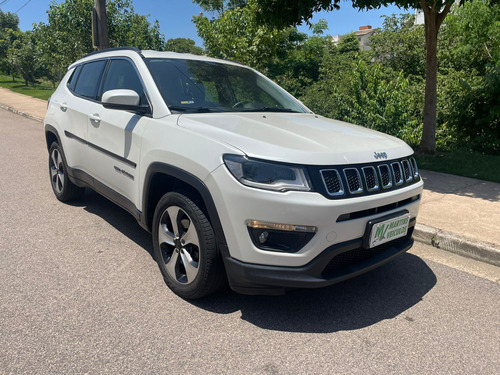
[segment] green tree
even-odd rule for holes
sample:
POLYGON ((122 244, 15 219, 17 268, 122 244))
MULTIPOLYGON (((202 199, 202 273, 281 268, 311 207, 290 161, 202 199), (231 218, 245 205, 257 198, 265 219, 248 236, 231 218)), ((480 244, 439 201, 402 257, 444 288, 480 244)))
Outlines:
POLYGON ((492 4, 486 0, 479 0, 456 9, 446 18, 446 24, 440 36, 440 45, 439 58, 441 62, 439 66, 438 111, 438 124, 448 132, 449 147, 461 148, 470 151, 499 155, 500 149, 500 4, 492 4))
POLYGON ((227 10, 217 18, 211 20, 202 15, 193 18, 199 36, 203 39, 206 51, 211 56, 219 58, 237 60, 245 64, 265 71, 267 64, 275 58, 277 54, 287 42, 288 32, 286 29, 279 29, 257 24, 255 16, 256 12, 256 5, 255 0, 248 0, 245 7, 238 7, 227 10))
POLYGON ((350 33, 342 37, 338 45, 339 54, 340 53, 358 53, 360 49, 360 46, 359 41, 354 33, 350 33))
POLYGON ((330 63, 323 66, 320 79, 307 88, 301 100, 316 113, 378 130, 401 138, 413 146, 417 145, 421 135, 420 117, 421 95, 418 85, 414 85, 402 72, 396 72, 391 69, 380 64, 370 62, 367 54, 350 52, 334 54, 330 59, 330 63))
POLYGON ((8 74, 12 73, 7 60, 7 52, 16 38, 16 34, 19 30, 18 23, 19 25, 19 19, 17 15, 9 12, 5 13, 0 10, 0 69, 8 74))
MULTIPOLYGON (((423 153, 434 153, 436 148, 436 121, 437 99, 437 51, 438 31, 455 0, 352 0, 353 6, 360 9, 368 10, 392 4, 405 9, 412 7, 423 10, 425 22, 426 62, 426 73, 425 96, 422 139, 418 150, 423 153)), ((257 0, 259 5, 259 17, 266 22, 283 27, 286 26, 299 24, 304 21, 308 22, 311 18, 313 13, 320 10, 325 10, 329 11, 340 8, 340 0, 257 0)), ((461 5, 472 0, 459 0, 461 5)))
POLYGON ((371 46, 374 59, 390 67, 396 71, 402 71, 406 75, 419 80, 425 76, 425 43, 424 28, 419 26, 415 26, 415 16, 408 14, 386 16, 383 23, 383 28, 371 37, 371 46))
POLYGON ((208 12, 216 12, 220 17, 225 11, 240 7, 241 8, 245 6, 248 0, 191 0, 197 4, 203 9, 208 12))
POLYGON ((138 15, 135 11, 131 0, 108 0, 106 3, 108 22, 108 29, 110 41, 110 47, 131 46, 141 49, 163 50, 165 42, 164 37, 160 32, 160 27, 157 19, 152 25, 147 19, 148 15, 138 15))
MULTIPOLYGON (((43 57, 48 65, 48 76, 54 83, 59 81, 66 70, 68 65, 88 53, 93 51, 92 41, 91 20, 90 16, 93 5, 93 0, 66 0, 61 3, 52 3, 47 11, 48 17, 48 22, 34 25, 33 34, 43 52, 43 57)), ((136 14, 130 0, 107 0, 107 6, 108 28, 111 47, 132 46, 142 49, 153 49, 162 50, 164 45, 164 39, 159 30, 159 26, 157 22, 152 25, 148 22, 146 16, 136 14)))
POLYGON ((30 83, 34 85, 37 79, 42 77, 44 73, 44 65, 42 62, 42 54, 40 49, 36 43, 31 32, 25 32, 17 31, 15 39, 7 53, 7 59, 14 72, 20 74, 24 80, 26 87, 30 83))
POLYGON ((172 39, 168 39, 165 45, 165 50, 174 52, 185 53, 189 53, 197 55, 204 55, 204 50, 200 47, 195 45, 195 41, 189 38, 174 38, 172 39))
POLYGON ((445 68, 452 68, 455 70, 466 70, 473 71, 480 75, 485 75, 488 66, 492 64, 497 65, 500 63, 500 4, 493 4, 488 0, 478 0, 473 2, 464 4, 464 6, 455 8, 448 16, 445 21, 446 25, 440 33, 440 46, 442 46, 438 52, 439 61, 446 61, 445 68))
POLYGON ((332 46, 330 37, 322 35, 328 27, 326 21, 322 20, 317 24, 312 25, 313 36, 298 32, 296 28, 291 28, 287 29, 287 34, 275 58, 267 64, 267 73, 269 77, 276 81, 294 96, 300 97, 307 87, 319 79, 320 68, 324 61, 332 46))

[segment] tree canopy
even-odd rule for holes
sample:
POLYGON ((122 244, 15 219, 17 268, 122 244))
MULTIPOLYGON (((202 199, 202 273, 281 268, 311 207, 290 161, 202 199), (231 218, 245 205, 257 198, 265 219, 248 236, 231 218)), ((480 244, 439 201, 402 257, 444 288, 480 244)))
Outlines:
MULTIPOLYGON (((419 149, 423 153, 434 153, 436 149, 436 141, 435 137, 436 131, 437 79, 437 43, 439 30, 444 20, 455 0, 352 0, 352 5, 357 9, 369 10, 390 4, 394 4, 401 8, 407 9, 411 7, 423 10, 425 22, 426 59, 426 84, 423 123, 423 134, 419 149)), ((321 10, 329 11, 340 8, 340 0, 258 0, 258 16, 261 21, 281 27, 300 24, 304 22, 309 23, 314 13, 321 10)), ((460 5, 473 0, 460 0, 460 5)))
MULTIPOLYGON (((52 3, 47 11, 48 17, 48 23, 40 23, 34 26, 33 34, 41 49, 45 60, 50 68, 49 77, 55 82, 61 79, 68 65, 84 55, 93 51, 92 40, 91 19, 90 15, 94 4, 93 0, 66 0, 61 3, 52 3)), ((132 46, 142 49, 151 49, 162 50, 164 46, 164 36, 160 33, 158 21, 151 25, 146 16, 135 13, 131 0, 108 0, 106 4, 107 8, 109 38, 111 47, 132 46)))
POLYGON ((174 52, 183 53, 189 53, 199 55, 203 55, 204 51, 203 48, 199 47, 195 45, 195 41, 189 38, 175 38, 167 40, 165 46, 165 50, 174 52))

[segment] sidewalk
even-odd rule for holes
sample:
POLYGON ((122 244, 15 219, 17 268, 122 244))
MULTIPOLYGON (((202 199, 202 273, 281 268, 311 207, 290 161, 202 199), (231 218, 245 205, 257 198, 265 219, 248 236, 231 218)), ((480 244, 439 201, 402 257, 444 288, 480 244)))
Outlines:
MULTIPOLYGON (((420 171, 425 184, 414 236, 417 241, 423 242, 445 250, 495 265, 500 267, 500 184, 446 174, 429 171, 420 171)), ((37 99, 0 88, 0 107, 41 122, 45 116, 47 101, 37 99)))
POLYGON ((474 179, 430 171, 419 171, 424 181, 424 190, 417 220, 418 224, 414 233, 414 238, 419 241, 465 256, 495 265, 500 267, 500 184, 474 179))
POLYGON ((9 110, 13 112, 38 121, 43 121, 47 107, 47 101, 31 97, 0 87, 0 107, 9 110))

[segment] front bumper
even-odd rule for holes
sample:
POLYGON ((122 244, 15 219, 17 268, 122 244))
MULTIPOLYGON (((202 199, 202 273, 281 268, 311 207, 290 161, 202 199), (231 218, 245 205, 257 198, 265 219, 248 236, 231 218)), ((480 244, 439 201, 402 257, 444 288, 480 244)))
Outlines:
POLYGON ((226 255, 224 259, 226 271, 231 289, 241 294, 262 295, 277 295, 285 293, 286 289, 305 288, 317 288, 331 285, 359 275, 382 265, 407 251, 413 244, 412 234, 416 221, 414 218, 410 223, 407 235, 394 241, 386 243, 371 249, 363 249, 363 238, 360 238, 331 246, 326 249, 306 265, 298 267, 284 267, 245 263, 226 255))
POLYGON ((223 164, 211 173, 204 182, 211 193, 220 219, 227 245, 227 255, 239 264, 252 264, 265 266, 298 268, 305 267, 319 257, 325 250, 334 246, 341 246, 361 238, 365 235, 368 222, 402 210, 407 210, 413 220, 417 217, 422 189, 422 181, 404 188, 371 196, 331 200, 316 192, 299 192, 291 191, 284 193, 269 191, 247 187, 236 181, 223 164), (288 224, 316 227, 317 231, 312 239, 297 252, 269 251, 257 247, 251 239, 247 225, 248 220, 254 220, 271 223, 288 224))

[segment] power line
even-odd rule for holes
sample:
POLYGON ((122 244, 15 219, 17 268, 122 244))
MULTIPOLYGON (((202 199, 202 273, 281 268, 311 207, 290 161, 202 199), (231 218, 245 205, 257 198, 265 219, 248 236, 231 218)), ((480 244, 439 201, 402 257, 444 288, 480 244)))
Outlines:
POLYGON ((10 0, 3 0, 5 1, 1 1, 0 4, 1 5, 2 5, 8 2, 10 0))
MULTIPOLYGON (((32 1, 30 0, 28 0, 25 4, 20 7, 16 12, 13 12, 16 14, 22 9, 29 3, 32 1)), ((5 0, 7 1, 9 0, 5 0)))

